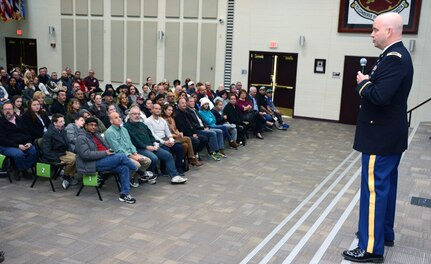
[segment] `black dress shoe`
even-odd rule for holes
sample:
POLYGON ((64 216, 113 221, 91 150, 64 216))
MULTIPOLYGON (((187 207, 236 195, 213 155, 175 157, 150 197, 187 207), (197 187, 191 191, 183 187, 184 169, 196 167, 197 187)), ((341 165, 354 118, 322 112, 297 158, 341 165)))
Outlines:
POLYGON ((343 252, 342 255, 345 259, 354 262, 363 263, 367 262, 376 263, 383 263, 384 259, 383 255, 381 255, 369 253, 362 249, 358 247, 352 250, 348 250, 343 252))
MULTIPOLYGON (((389 247, 393 247, 394 245, 394 241, 392 240, 385 240, 384 242, 384 246, 389 247)), ((358 232, 355 233, 355 234, 358 239, 358 232)))

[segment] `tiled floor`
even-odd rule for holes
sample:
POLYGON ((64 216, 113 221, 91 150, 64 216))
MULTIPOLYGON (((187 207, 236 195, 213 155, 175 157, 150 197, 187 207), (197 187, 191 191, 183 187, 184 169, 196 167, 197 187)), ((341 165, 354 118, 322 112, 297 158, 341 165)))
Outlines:
MULTIPOLYGON (((332 123, 293 119, 289 130, 264 133, 265 140, 250 139, 249 144, 238 150, 227 150, 228 158, 218 162, 205 160, 205 165, 187 172, 189 183, 177 186, 169 184, 168 178, 161 178, 156 185, 145 185, 131 191, 138 201, 134 206, 119 202, 115 185, 109 180, 102 190, 103 202, 99 201, 94 189, 87 188, 76 198, 78 187, 74 186, 65 191, 60 186, 60 181, 55 182, 57 193, 51 192, 48 181, 38 181, 34 189, 29 188, 31 182, 24 180, 10 184, 6 178, 0 178, 0 249, 6 252, 6 263, 241 263, 284 263, 342 263, 341 251, 354 245, 354 234, 356 230, 358 203, 356 203, 359 180, 357 172, 360 166, 359 154, 351 150, 354 127, 332 123)), ((425 123, 418 128, 400 166, 399 189, 395 247, 386 251, 386 263, 431 263, 431 209, 410 205, 411 196, 431 198, 431 142, 428 138, 431 133, 431 123, 425 123)))

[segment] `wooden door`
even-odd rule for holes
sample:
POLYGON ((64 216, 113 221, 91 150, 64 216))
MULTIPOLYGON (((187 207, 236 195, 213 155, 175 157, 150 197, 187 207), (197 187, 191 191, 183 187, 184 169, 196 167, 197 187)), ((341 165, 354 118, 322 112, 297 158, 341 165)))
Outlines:
MULTIPOLYGON (((341 101, 339 122, 345 124, 356 124, 357 116, 359 111, 360 101, 360 96, 355 92, 355 88, 357 85, 356 80, 357 72, 361 70, 360 63, 359 64, 360 59, 364 57, 352 56, 345 56, 344 69, 343 75, 342 94, 341 101)), ((379 57, 365 57, 367 59, 367 64, 365 68, 365 73, 370 72, 379 57)))
POLYGON ((26 66, 37 71, 37 46, 36 39, 11 38, 6 38, 6 58, 7 70, 10 71, 16 67, 20 67, 22 72, 26 66))

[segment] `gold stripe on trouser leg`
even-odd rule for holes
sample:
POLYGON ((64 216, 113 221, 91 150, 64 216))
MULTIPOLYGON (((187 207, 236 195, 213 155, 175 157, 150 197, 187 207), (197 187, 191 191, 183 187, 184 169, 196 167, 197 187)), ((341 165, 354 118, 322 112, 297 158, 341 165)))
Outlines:
POLYGON ((374 176, 374 169, 376 157, 376 155, 370 155, 368 169, 368 186, 370 195, 369 196, 369 207, 368 212, 369 216, 368 223, 368 235, 367 252, 371 253, 373 252, 374 244, 374 232, 375 216, 376 198, 374 176))

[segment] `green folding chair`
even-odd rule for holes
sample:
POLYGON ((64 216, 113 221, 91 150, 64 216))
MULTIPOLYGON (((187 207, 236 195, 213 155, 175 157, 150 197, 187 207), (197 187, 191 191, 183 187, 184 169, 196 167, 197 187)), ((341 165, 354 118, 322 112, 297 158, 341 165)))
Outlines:
POLYGON ((60 174, 61 171, 65 165, 65 164, 61 163, 49 164, 50 163, 37 162, 36 165, 36 176, 33 181, 31 187, 32 189, 39 178, 48 178, 49 181, 53 192, 57 192, 56 191, 53 184, 53 180, 57 179, 60 174))
POLYGON ((12 180, 10 174, 8 173, 7 158, 7 157, 1 154, 0 155, 0 175, 7 175, 10 182, 11 184, 12 182, 12 180))
POLYGON ((99 186, 98 173, 96 172, 97 173, 83 174, 83 177, 82 184, 76 196, 79 196, 82 190, 85 186, 91 187, 95 187, 100 201, 104 201, 103 200, 100 193, 99 186))

